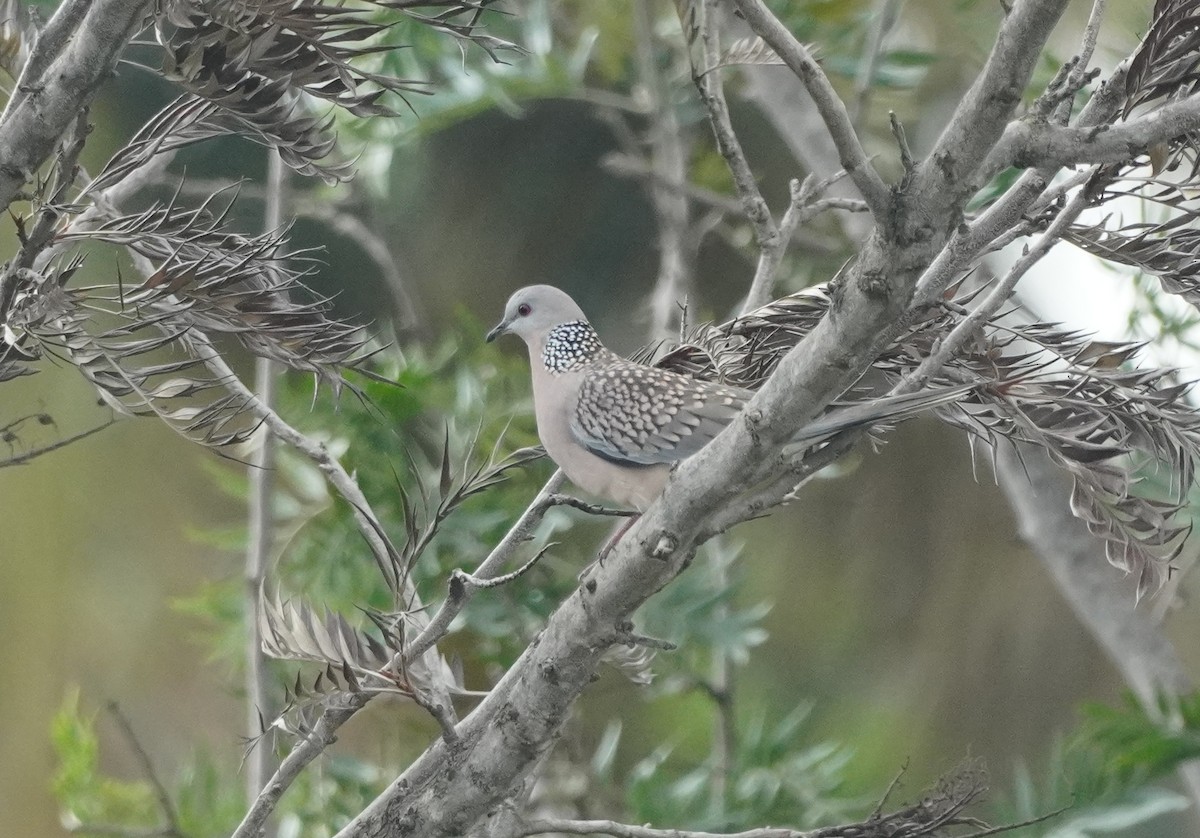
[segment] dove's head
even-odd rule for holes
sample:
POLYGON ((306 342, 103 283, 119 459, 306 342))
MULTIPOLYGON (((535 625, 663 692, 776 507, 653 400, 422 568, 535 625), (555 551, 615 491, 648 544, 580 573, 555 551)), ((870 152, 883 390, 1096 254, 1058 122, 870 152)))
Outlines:
POLYGON ((485 337, 488 342, 507 332, 521 337, 528 345, 533 346, 557 326, 578 321, 587 322, 586 316, 576 303, 567 293, 548 285, 532 285, 518 290, 508 299, 503 318, 485 337))

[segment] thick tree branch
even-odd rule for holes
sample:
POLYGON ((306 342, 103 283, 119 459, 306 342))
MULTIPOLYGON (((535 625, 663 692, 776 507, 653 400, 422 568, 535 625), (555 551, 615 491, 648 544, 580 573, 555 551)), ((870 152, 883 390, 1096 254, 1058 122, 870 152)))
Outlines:
POLYGON ((767 827, 734 833, 715 833, 704 831, 658 828, 641 825, 620 823, 612 820, 574 820, 562 818, 548 818, 525 823, 517 834, 522 837, 555 834, 583 835, 587 836, 606 835, 615 838, 814 838, 815 833, 782 828, 767 827))
POLYGON ((1200 130, 1200 95, 1193 95, 1184 99, 1169 103, 1145 115, 1120 124, 1085 127, 1070 127, 1024 120, 1011 123, 990 155, 984 169, 984 175, 990 175, 1010 165, 1058 167, 1080 163, 1122 163, 1133 159, 1144 153, 1152 146, 1200 130))
MULTIPOLYGON (((63 24, 52 19, 48 26, 55 36, 46 40, 45 49, 56 48, 58 53, 37 78, 28 78, 30 70, 37 71, 44 63, 36 49, 18 83, 22 95, 14 96, 0 118, 0 208, 8 207, 34 172, 51 153, 58 139, 93 97, 99 86, 112 71, 124 47, 141 26, 152 5, 151 0, 95 0, 64 45, 63 24)), ((79 4, 69 3, 61 7, 59 15, 77 14, 79 4)))
POLYGON ((1021 97, 1048 38, 1070 0, 1018 0, 1007 14, 985 66, 963 98, 927 159, 919 165, 913 182, 914 191, 932 206, 942 207, 961 202, 987 180, 975 175, 1003 133, 1021 97))

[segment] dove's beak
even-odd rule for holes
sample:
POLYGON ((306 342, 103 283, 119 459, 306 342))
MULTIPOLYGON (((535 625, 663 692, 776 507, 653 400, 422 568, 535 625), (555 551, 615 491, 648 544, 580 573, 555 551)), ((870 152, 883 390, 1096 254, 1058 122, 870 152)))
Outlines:
POLYGON ((488 332, 484 340, 489 343, 493 342, 496 338, 503 334, 507 333, 510 324, 507 320, 503 320, 488 332))

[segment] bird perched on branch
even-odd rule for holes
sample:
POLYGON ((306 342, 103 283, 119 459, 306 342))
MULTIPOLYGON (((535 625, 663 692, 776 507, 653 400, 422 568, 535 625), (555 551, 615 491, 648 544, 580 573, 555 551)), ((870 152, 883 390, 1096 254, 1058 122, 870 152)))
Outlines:
MULTIPOLYGON (((698 452, 738 415, 753 393, 745 389, 702 380, 625 359, 605 348, 581 309, 567 293, 547 285, 532 285, 516 291, 508 300, 503 318, 486 336, 488 342, 507 332, 522 338, 529 349, 538 435, 549 456, 580 489, 642 512, 662 493, 672 465, 698 452)), ((831 411, 800 430, 792 443, 807 447, 827 439, 844 430, 899 419, 958 398, 969 388, 956 387, 881 399, 831 411)))

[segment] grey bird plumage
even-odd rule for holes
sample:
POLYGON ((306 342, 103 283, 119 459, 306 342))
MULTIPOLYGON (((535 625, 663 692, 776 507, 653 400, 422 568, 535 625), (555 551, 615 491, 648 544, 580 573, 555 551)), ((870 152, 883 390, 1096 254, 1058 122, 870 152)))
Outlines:
POLYGON ((549 455, 578 487, 602 497, 643 511, 661 492, 672 464, 702 449, 740 410, 751 394, 747 391, 701 381, 626 360, 605 348, 581 310, 568 294, 550 286, 538 285, 520 289, 509 298, 502 321, 487 335, 489 341, 506 332, 520 336, 529 348, 538 434, 549 455))
MULTIPOLYGON (((671 465, 696 453, 715 437, 742 409, 753 393, 743 389, 697 379, 627 360, 605 348, 575 301, 563 291, 545 284, 518 289, 509 299, 502 320, 486 335, 489 342, 505 332, 521 336, 529 350, 538 434, 548 454, 579 488, 643 512, 663 490, 671 465)), ((902 417, 959 398, 969 386, 892 397, 830 413, 801 430, 793 444, 812 445, 845 429, 902 417)))

